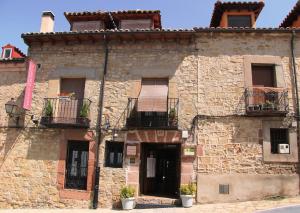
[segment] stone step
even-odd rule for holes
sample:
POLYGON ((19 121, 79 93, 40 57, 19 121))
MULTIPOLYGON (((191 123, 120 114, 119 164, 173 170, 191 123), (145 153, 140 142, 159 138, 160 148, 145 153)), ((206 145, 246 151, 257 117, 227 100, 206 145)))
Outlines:
POLYGON ((136 208, 138 209, 157 208, 172 208, 177 206, 181 203, 180 199, 173 198, 169 198, 152 196, 141 196, 136 199, 136 208))

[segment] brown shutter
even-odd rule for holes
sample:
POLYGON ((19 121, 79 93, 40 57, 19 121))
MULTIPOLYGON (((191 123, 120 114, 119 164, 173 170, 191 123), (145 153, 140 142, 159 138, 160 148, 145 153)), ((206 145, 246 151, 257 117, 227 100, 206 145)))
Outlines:
POLYGON ((150 80, 147 79, 142 81, 142 86, 139 98, 138 99, 138 111, 149 112, 166 112, 167 110, 168 89, 168 81, 163 79, 154 79, 150 80))
POLYGON ((252 80, 253 86, 273 87, 275 87, 275 70, 273 65, 266 65, 268 66, 260 65, 255 65, 253 66, 252 67, 252 80))

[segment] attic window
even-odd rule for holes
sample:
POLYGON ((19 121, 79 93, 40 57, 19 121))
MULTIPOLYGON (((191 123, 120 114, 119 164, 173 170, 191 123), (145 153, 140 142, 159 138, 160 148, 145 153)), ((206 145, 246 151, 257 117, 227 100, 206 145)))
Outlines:
POLYGON ((7 59, 11 58, 12 54, 12 49, 10 48, 5 48, 3 54, 3 58, 7 59))
POLYGON ((251 16, 249 15, 229 15, 228 18, 228 27, 252 27, 251 18, 251 16))

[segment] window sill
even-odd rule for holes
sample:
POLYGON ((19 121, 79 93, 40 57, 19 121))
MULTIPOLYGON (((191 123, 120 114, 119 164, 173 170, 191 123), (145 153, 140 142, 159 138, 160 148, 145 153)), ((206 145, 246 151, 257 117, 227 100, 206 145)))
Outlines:
POLYGON ((264 156, 264 162, 269 163, 294 163, 298 162, 298 160, 297 156, 294 156, 291 152, 290 154, 286 153, 284 154, 269 154, 268 156, 264 156))
POLYGON ((59 191, 59 195, 61 199, 66 199, 83 200, 89 200, 91 195, 91 191, 80 190, 72 189, 63 189, 59 191))

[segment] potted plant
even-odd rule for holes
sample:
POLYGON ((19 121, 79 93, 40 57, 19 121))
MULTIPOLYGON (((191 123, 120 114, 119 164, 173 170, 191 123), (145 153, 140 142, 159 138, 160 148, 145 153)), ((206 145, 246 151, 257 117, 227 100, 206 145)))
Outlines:
POLYGON ((266 110, 274 110, 275 108, 275 103, 268 100, 267 100, 263 106, 263 109, 266 110))
POLYGON ((88 120, 89 110, 89 104, 88 104, 85 102, 84 102, 81 109, 79 113, 80 121, 85 124, 87 124, 88 120))
POLYGON ((190 184, 185 184, 181 185, 180 190, 180 195, 182 203, 182 206, 186 208, 192 207, 193 203, 193 201, 196 191, 196 184, 192 183, 188 183, 190 184))
POLYGON ((53 118, 53 107, 50 101, 48 100, 45 105, 44 114, 42 123, 51 123, 53 118))
POLYGON ((169 125, 172 126, 176 126, 177 124, 176 116, 177 112, 176 114, 176 109, 175 108, 171 108, 169 112, 169 125))
POLYGON ((135 200, 134 195, 135 197, 135 189, 133 187, 129 186, 125 186, 121 188, 120 196, 121 198, 122 206, 124 210, 130 210, 134 208, 135 204, 135 200))

